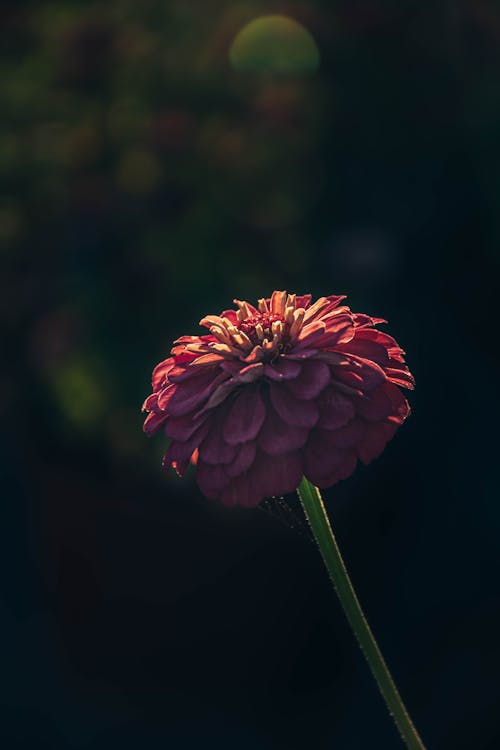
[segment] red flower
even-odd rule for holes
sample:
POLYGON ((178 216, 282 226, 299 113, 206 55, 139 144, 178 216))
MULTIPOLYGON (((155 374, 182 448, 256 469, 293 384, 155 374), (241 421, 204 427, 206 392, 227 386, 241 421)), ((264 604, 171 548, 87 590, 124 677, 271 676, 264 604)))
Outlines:
POLYGON ((163 462, 165 467, 172 465, 181 476, 190 460, 197 465, 197 482, 208 498, 220 498, 225 504, 254 506, 267 497, 294 492, 303 474, 318 487, 326 487, 351 475, 359 458, 365 464, 378 457, 411 410, 399 387, 413 388, 414 380, 403 360, 403 351, 392 337, 374 327, 386 321, 353 312, 343 303, 344 296, 322 297, 311 305, 311 295, 298 296, 276 291, 270 299, 260 299, 256 308, 246 302, 235 300, 238 309, 204 317, 199 323, 211 332, 202 336, 184 336, 176 341, 170 357, 153 369, 153 392, 146 400, 142 409, 148 412, 143 431, 152 436, 162 427, 171 441, 163 462))

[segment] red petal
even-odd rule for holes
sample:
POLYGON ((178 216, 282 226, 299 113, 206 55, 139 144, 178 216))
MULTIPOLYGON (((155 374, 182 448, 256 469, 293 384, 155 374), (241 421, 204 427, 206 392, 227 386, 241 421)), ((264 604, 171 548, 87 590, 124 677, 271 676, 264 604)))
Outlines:
POLYGON ((302 447, 307 440, 309 432, 308 428, 292 426, 282 420, 269 404, 266 419, 258 438, 258 444, 267 454, 275 456, 293 451, 302 447))
POLYGON ((204 495, 211 499, 217 499, 224 488, 230 482, 230 478, 226 474, 222 466, 220 465, 213 466, 205 463, 200 458, 197 463, 196 474, 197 483, 204 495))
POLYGON ((309 360, 303 363, 300 375, 296 378, 290 381, 287 386, 297 398, 304 399, 311 399, 316 398, 329 383, 331 379, 330 369, 325 363, 318 360, 309 360))
POLYGON ((305 454, 304 472, 307 478, 315 484, 325 486, 325 480, 330 480, 332 474, 340 473, 347 475, 347 468, 353 470, 352 461, 352 451, 341 450, 331 444, 325 431, 321 430, 314 430, 309 439, 306 447, 305 454))
POLYGON ((394 385, 386 382, 383 386, 367 394, 363 397, 354 399, 356 409, 359 415, 370 422, 374 422, 389 419, 397 424, 401 424, 409 414, 409 407, 408 403, 399 389, 394 385))
POLYGON ((329 429, 336 429, 348 423, 355 415, 355 409, 351 399, 340 393, 332 386, 322 393, 317 402, 320 414, 319 420, 317 424, 318 427, 329 429))
POLYGON ((175 392, 168 402, 168 407, 169 411, 172 416, 182 416, 197 409, 210 395, 220 381, 221 377, 226 377, 225 372, 214 378, 213 373, 202 373, 195 377, 175 385, 175 392))
POLYGON ((316 404, 312 401, 298 399, 292 394, 286 386, 272 382, 270 384, 270 394, 272 403, 281 418, 290 425, 294 426, 311 428, 316 424, 319 418, 319 412, 316 404))
POLYGON ((203 423, 204 417, 195 419, 192 414, 189 414, 181 417, 169 417, 165 428, 165 432, 168 437, 180 442, 184 442, 188 440, 201 425, 203 423))
POLYGON ((272 364, 266 364, 264 367, 264 375, 271 379, 276 381, 289 380, 298 376, 301 371, 301 364, 281 356, 272 364))
POLYGON ((302 462, 301 453, 299 451, 272 457, 263 452, 258 452, 256 459, 248 473, 255 496, 260 496, 260 500, 274 496, 279 496, 295 491, 299 484, 302 476, 302 462))
POLYGON ((154 391, 157 391, 163 384, 168 373, 173 367, 175 363, 174 359, 171 357, 158 364, 154 369, 152 375, 152 386, 154 391))
POLYGON ((366 430, 366 422, 356 417, 344 426, 334 430, 328 430, 327 439, 329 443, 337 448, 344 450, 351 448, 362 442, 365 436, 366 430))
POLYGON ((371 360, 381 365, 385 365, 389 359, 387 348, 382 345, 382 344, 362 338, 359 338, 357 334, 356 337, 345 344, 335 347, 338 351, 356 355, 361 358, 371 360))
POLYGON ((357 448, 357 452, 361 460, 365 465, 381 455, 387 443, 394 435, 397 430, 397 425, 382 422, 375 424, 367 424, 367 430, 366 435, 363 441, 357 448))
POLYGON ((143 431, 149 436, 156 434, 166 420, 167 419, 167 415, 163 413, 156 414, 158 413, 151 412, 147 417, 143 425, 143 431))
POLYGON ((252 386, 247 386, 242 389, 233 402, 230 408, 224 425, 223 434, 227 443, 234 445, 252 440, 256 437, 265 419, 265 407, 258 387, 252 386))
POLYGON ((256 453, 256 443, 253 441, 242 444, 239 448, 237 456, 229 465, 225 466, 225 470, 228 476, 235 477, 247 471, 254 461, 256 453))
POLYGON ((297 295, 296 298, 296 309, 303 308, 307 310, 310 307, 312 296, 311 294, 307 294, 305 295, 297 295))
POLYGON ((230 445, 224 440, 223 433, 223 429, 227 413, 227 409, 223 406, 209 421, 209 428, 206 436, 199 448, 199 458, 205 462, 212 465, 221 464, 227 464, 233 461, 237 454, 237 449, 234 445, 230 445))

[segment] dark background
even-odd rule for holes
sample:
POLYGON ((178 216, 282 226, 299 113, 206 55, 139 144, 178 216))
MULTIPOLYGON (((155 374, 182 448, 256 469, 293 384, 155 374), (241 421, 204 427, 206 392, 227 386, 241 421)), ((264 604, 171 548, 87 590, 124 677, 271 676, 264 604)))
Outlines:
POLYGON ((0 69, 0 221, 4 363, 0 380, 1 444, 1 721, 2 747, 101 750, 112 748, 319 748, 396 750, 402 746, 334 598, 317 552, 301 525, 279 522, 276 504, 259 510, 227 509, 201 496, 191 475, 183 481, 159 469, 165 440, 144 438, 140 411, 154 364, 167 356, 173 338, 198 331, 197 322, 205 313, 219 313, 236 297, 253 301, 278 289, 318 295, 347 292, 352 309, 388 318, 388 330, 404 347, 418 386, 410 398, 414 412, 380 459, 324 494, 329 511, 361 601, 428 750, 488 750, 500 747, 499 706, 500 632, 497 465, 497 274, 500 250, 500 6, 492 0, 336 0, 287 3, 229 0, 110 0, 106 2, 5 2, 0 12, 4 53, 0 69), (288 14, 309 29, 322 56, 318 71, 278 74, 270 63, 254 73, 231 68, 227 54, 234 36, 250 19, 275 12, 288 14))

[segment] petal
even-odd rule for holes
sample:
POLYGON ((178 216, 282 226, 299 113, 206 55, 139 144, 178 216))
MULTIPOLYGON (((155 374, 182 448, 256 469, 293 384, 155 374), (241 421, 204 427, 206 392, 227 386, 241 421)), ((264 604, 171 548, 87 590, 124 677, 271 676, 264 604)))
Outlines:
POLYGON ((166 410, 170 400, 173 396, 176 390, 177 386, 169 383, 166 387, 159 391, 158 396, 158 406, 162 411, 166 410))
POLYGON ((225 505, 230 506, 240 505, 246 507, 256 507, 263 498, 254 489, 250 483, 248 473, 232 478, 221 493, 220 498, 225 505))
POLYGON ((325 431, 316 429, 312 433, 305 449, 304 472, 307 478, 315 484, 325 486, 325 480, 330 480, 333 473, 346 474, 347 468, 353 470, 352 461, 352 451, 344 450, 337 448, 331 444, 325 431))
POLYGON ((230 445, 224 440, 223 431, 225 421, 227 414, 227 408, 223 407, 208 420, 209 426, 206 436, 199 448, 199 458, 205 463, 213 465, 220 464, 228 464, 234 460, 237 454, 237 449, 234 445, 230 445))
POLYGON ((382 344, 362 338, 358 335, 347 343, 336 346, 337 351, 344 352, 348 354, 353 354, 365 359, 371 360, 381 365, 385 365, 388 361, 389 358, 387 350, 382 344))
POLYGON ((299 451, 272 457, 263 452, 258 451, 255 461, 248 473, 254 494, 259 496, 261 500, 274 496, 279 496, 295 491, 299 484, 302 476, 302 459, 299 451))
MULTIPOLYGON (((175 366, 169 373, 169 380, 172 382, 181 382, 186 379, 196 376, 200 374, 199 368, 203 367, 219 365, 224 362, 224 357, 217 353, 211 352, 197 357, 191 362, 187 364, 175 366)), ((203 373, 206 374, 206 369, 203 373)))
POLYGON ((181 383, 175 385, 175 392, 168 401, 168 405, 169 413, 173 416, 182 416, 200 407, 215 389, 221 380, 227 377, 226 373, 222 373, 215 377, 210 373, 202 373, 195 377, 181 383))
POLYGON ((307 294, 305 295, 297 295, 296 298, 296 309, 303 308, 307 310, 310 307, 312 296, 311 294, 307 294))
POLYGON ((273 380, 277 381, 288 380, 297 377, 301 371, 301 364, 292 360, 286 358, 281 355, 274 363, 264 365, 264 375, 273 380))
POLYGON ((272 295, 270 303, 270 309, 272 313, 277 314, 282 316, 284 314, 287 297, 287 291, 275 291, 272 295))
POLYGON ((357 413, 365 419, 371 422, 381 421, 387 419, 397 424, 401 424, 409 414, 409 404, 399 389, 391 383, 385 383, 383 386, 369 393, 362 397, 354 399, 354 401, 357 413))
MULTIPOLYGON (((361 378, 362 382, 362 389, 366 391, 372 390, 386 381, 386 376, 384 370, 375 362, 350 354, 344 354, 350 363, 349 369, 361 378)), ((334 371, 335 376, 338 377, 339 373, 338 367, 334 371)))
POLYGON ((366 430, 366 422, 359 418, 355 418, 342 427, 329 431, 326 438, 331 445, 343 450, 351 448, 362 442, 365 436, 366 430))
POLYGON ((208 424, 204 423, 187 441, 181 442, 173 440, 170 444, 164 457, 164 465, 169 465, 175 461, 189 461, 195 449, 198 447, 205 437, 208 430, 208 424))
POLYGON ((188 440, 203 422, 204 417, 195 419, 192 414, 190 414, 180 417, 169 417, 165 428, 165 432, 167 436, 177 441, 184 442, 188 440))
POLYGON ((170 357, 156 366, 153 371, 152 376, 152 386, 154 391, 157 391, 164 383, 169 371, 172 369, 175 363, 174 359, 170 357))
POLYGON ((303 363, 300 375, 295 379, 290 381, 287 386, 297 398, 304 399, 312 399, 318 396, 321 391, 329 384, 331 378, 330 369, 325 363, 318 360, 309 360, 303 363))
POLYGON ((317 341, 318 342, 324 337, 326 329, 325 323, 321 320, 316 320, 307 325, 304 325, 297 337, 297 341, 300 346, 305 347, 315 346, 317 341))
POLYGON ((256 453, 256 445, 255 441, 240 444, 236 458, 229 465, 225 466, 226 474, 231 477, 235 477, 247 471, 254 461, 256 453))
POLYGON ((291 452, 300 448, 306 443, 309 432, 308 428, 292 426, 285 422, 281 418, 269 404, 267 411, 266 419, 258 438, 259 447, 268 454, 274 456, 291 452))
POLYGON ((357 454, 353 451, 347 451, 343 456, 342 461, 332 472, 331 474, 324 478, 318 478, 316 481, 317 486, 321 488, 329 487, 335 484, 339 481, 348 478, 355 470, 357 462, 357 454))
POLYGON ((230 482, 230 478, 226 474, 223 467, 220 464, 215 466, 204 463, 200 458, 197 463, 196 472, 196 477, 198 485, 205 496, 211 499, 217 499, 224 488, 230 482))
POLYGON ((230 408, 224 425, 223 434, 227 443, 234 445, 252 440, 256 437, 265 419, 265 407, 260 392, 259 387, 253 386, 243 387, 237 395, 230 408))
POLYGON ((396 424, 392 424, 381 422, 376 424, 367 424, 366 434, 364 440, 357 448, 358 456, 365 465, 381 455, 387 443, 394 435, 398 428, 396 424))
POLYGON ((234 375, 235 382, 240 383, 249 383, 254 381, 258 379, 263 376, 264 372, 264 365, 261 361, 256 363, 252 364, 242 367, 239 372, 234 375))
POLYGON ((146 399, 143 404, 141 411, 143 412, 147 411, 148 412, 154 411, 155 413, 159 413, 162 411, 158 405, 158 396, 159 396, 158 392, 154 392, 149 396, 146 399))
POLYGON ((285 385, 270 382, 270 394, 272 403, 281 418, 290 425, 294 426, 311 428, 315 425, 319 418, 319 412, 317 406, 313 401, 309 401, 296 398, 285 385))
POLYGON ((349 342, 353 338, 355 331, 352 321, 352 316, 348 314, 336 314, 330 318, 324 318, 325 330, 324 334, 315 338, 312 343, 318 348, 333 347, 349 342))
POLYGON ((156 434, 161 427, 163 423, 167 420, 167 416, 164 412, 160 413, 150 412, 146 418, 143 425, 143 431, 149 436, 156 434))
POLYGON ((288 353, 282 356, 286 359, 291 360, 302 360, 310 358, 315 356, 318 354, 318 350, 316 349, 305 348, 303 349, 298 345, 288 353))
POLYGON ((348 423, 355 415, 355 410, 352 399, 338 392, 334 387, 330 387, 322 393, 317 402, 320 414, 319 420, 317 424, 318 427, 330 429, 337 429, 348 423))

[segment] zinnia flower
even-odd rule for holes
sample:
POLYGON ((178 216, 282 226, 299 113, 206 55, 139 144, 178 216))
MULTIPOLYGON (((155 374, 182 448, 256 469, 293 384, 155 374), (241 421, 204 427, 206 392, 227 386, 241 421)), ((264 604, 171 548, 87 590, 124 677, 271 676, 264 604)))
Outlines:
POLYGON ((183 336, 176 341, 170 356, 153 370, 152 391, 142 409, 148 412, 143 431, 152 436, 162 427, 171 441, 163 461, 165 469, 172 465, 180 476, 190 461, 196 465, 197 482, 205 495, 229 505, 255 506, 265 498, 295 491, 303 475, 318 487, 327 487, 351 475, 359 459, 365 464, 378 457, 411 410, 399 387, 413 388, 414 381, 404 361, 404 353, 395 340, 375 327, 387 321, 354 312, 342 303, 346 296, 324 296, 311 305, 311 295, 299 296, 276 290, 269 299, 260 299, 257 308, 244 301, 233 300, 238 309, 207 316, 200 321, 210 332, 201 336, 183 336))

